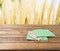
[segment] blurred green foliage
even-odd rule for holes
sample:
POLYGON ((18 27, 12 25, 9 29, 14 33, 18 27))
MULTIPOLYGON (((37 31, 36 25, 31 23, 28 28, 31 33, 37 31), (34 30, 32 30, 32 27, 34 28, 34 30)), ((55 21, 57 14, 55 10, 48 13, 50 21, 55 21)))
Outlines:
POLYGON ((2 6, 3 0, 0 0, 0 9, 2 9, 2 6))

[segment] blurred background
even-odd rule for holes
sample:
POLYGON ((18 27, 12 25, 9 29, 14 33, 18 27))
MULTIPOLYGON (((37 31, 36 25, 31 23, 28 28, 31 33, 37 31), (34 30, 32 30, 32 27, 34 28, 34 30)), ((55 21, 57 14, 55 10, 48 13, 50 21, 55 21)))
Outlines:
POLYGON ((60 0, 0 0, 0 24, 27 24, 40 25, 56 25, 60 24, 60 0))

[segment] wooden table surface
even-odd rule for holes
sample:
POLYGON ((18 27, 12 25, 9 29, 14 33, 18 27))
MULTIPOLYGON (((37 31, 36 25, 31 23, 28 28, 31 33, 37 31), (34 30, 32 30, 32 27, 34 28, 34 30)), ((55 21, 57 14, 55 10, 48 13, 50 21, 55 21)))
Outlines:
POLYGON ((60 25, 0 25, 0 50, 60 50, 60 25), (56 36, 55 38, 49 38, 48 42, 43 42, 31 41, 27 41, 26 38, 28 29, 29 30, 33 30, 34 29, 48 29, 53 32, 56 36))

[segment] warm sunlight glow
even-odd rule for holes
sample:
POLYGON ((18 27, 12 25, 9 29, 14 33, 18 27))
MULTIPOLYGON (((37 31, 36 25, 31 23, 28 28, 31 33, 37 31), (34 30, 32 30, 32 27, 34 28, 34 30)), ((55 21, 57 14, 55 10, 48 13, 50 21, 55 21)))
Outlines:
POLYGON ((0 24, 34 24, 47 25, 52 25, 59 24, 60 22, 60 0, 0 0, 0 24))

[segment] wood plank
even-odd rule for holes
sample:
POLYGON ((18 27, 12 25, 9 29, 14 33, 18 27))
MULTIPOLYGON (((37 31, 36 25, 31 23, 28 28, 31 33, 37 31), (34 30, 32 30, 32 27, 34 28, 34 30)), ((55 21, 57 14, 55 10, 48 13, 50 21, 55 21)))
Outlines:
MULTIPOLYGON (((40 43, 36 41, 30 41, 25 39, 27 38, 24 37, 0 37, 0 43, 33 43, 35 42, 40 43)), ((60 38, 49 38, 48 41, 42 41, 46 43, 48 42, 49 43, 60 43, 60 38)), ((40 40, 40 42, 41 42, 41 41, 40 40)))
MULTIPOLYGON (((12 29, 8 28, 9 29, 0 29, 0 34, 24 34, 24 37, 26 35, 28 30, 33 30, 34 28, 32 26, 32 29, 28 29, 27 31, 27 28, 23 29, 24 28, 20 29, 21 28, 17 29, 19 28, 12 29)), ((60 28, 56 29, 57 28, 51 28, 53 29, 50 28, 48 29, 56 35, 56 37, 60 37, 60 33, 58 32, 60 32, 60 28)), ((39 29, 41 28, 36 28, 39 29)), ((43 28, 42 27, 42 29, 43 29, 43 28)), ((47 29, 47 28, 46 27, 46 29, 47 29)))
POLYGON ((57 28, 55 29, 60 28, 60 25, 0 25, 0 29, 3 28, 1 29, 7 28, 5 29, 10 28, 19 28, 17 29, 22 28, 33 28, 31 27, 36 28, 57 28))
POLYGON ((8 50, 9 48, 9 50, 13 49, 24 50, 22 49, 26 50, 30 50, 28 49, 35 50, 43 50, 41 49, 46 50, 60 50, 60 32, 59 34, 60 30, 60 25, 0 25, 0 51, 1 49, 5 50, 3 49, 8 50), (53 32, 56 36, 55 38, 48 38, 50 39, 46 42, 43 42, 31 41, 26 40, 27 32, 27 31, 32 30, 34 29, 48 29, 53 32))
POLYGON ((0 43, 0 50, 60 50, 60 43, 0 43))

